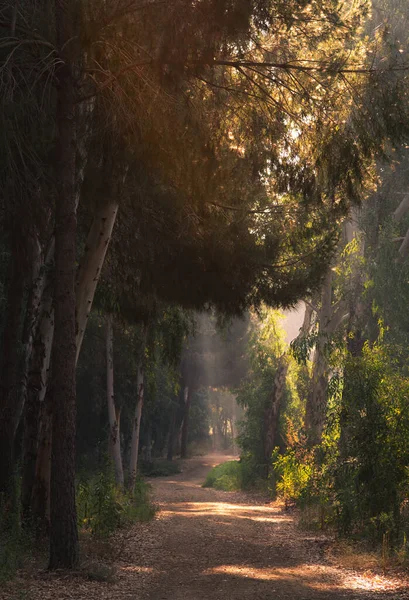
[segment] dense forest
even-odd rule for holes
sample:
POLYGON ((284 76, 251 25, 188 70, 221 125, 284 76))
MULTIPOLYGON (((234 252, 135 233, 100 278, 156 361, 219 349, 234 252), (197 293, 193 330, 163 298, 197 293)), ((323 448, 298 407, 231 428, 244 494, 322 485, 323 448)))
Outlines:
POLYGON ((240 457, 211 471, 205 484, 226 490, 253 490, 306 511, 319 528, 409 551, 409 320, 406 316, 409 297, 409 12, 406 0, 35 0, 1 0, 0 17, 0 557, 6 578, 16 567, 22 545, 47 544, 49 570, 79 568, 83 535, 102 535, 153 517, 155 510, 144 478, 179 473, 180 459, 217 452, 240 457), (281 313, 292 309, 303 320, 297 336, 287 344, 281 313))

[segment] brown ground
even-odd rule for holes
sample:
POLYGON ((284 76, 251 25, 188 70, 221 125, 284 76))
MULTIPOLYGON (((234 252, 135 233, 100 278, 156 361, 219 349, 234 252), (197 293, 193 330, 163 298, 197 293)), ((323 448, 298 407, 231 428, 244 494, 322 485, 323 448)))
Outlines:
POLYGON ((381 599, 400 600, 409 597, 409 589, 402 580, 340 568, 328 562, 325 557, 326 538, 301 532, 295 525, 293 518, 278 503, 267 504, 261 499, 241 493, 217 491, 200 487, 210 467, 228 458, 217 456, 209 456, 187 461, 182 474, 152 481, 154 497, 160 508, 157 518, 152 522, 118 536, 118 556, 115 560, 116 575, 111 583, 87 579, 95 572, 94 566, 74 577, 35 571, 30 576, 26 571, 12 584, 0 592, 0 598, 28 600, 71 599, 156 600, 295 600, 381 599))

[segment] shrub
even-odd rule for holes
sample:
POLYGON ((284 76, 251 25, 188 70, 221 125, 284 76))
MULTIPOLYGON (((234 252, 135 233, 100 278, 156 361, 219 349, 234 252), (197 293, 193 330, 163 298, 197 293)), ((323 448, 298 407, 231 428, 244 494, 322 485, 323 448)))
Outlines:
POLYGON ((277 480, 276 489, 278 495, 287 501, 295 501, 299 502, 306 499, 313 474, 313 467, 312 460, 308 457, 304 455, 302 459, 298 458, 294 450, 290 450, 285 455, 277 455, 273 463, 274 471, 277 480))
POLYGON ((142 522, 152 519, 156 511, 155 507, 150 501, 150 485, 138 479, 133 492, 126 492, 117 488, 113 479, 110 469, 106 469, 87 482, 79 484, 77 490, 77 509, 79 525, 82 530, 89 531, 94 535, 105 536, 109 535, 117 528, 126 526, 136 522, 142 522))
POLYGON ((219 490, 232 491, 242 489, 241 467, 239 461, 229 461, 215 467, 209 472, 203 485, 203 487, 211 487, 219 490))

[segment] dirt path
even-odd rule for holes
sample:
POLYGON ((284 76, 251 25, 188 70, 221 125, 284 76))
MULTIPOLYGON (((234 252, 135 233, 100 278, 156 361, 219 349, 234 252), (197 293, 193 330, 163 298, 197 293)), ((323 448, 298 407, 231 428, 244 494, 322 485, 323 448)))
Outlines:
POLYGON ((358 575, 326 564, 323 555, 324 538, 301 533, 295 526, 292 517, 277 504, 267 504, 241 493, 227 493, 201 487, 209 468, 221 461, 219 456, 191 460, 187 470, 179 476, 153 481, 154 496, 160 503, 161 515, 155 526, 160 542, 143 564, 153 572, 148 587, 142 596, 143 600, 236 600, 242 599, 313 600, 347 598, 404 598, 404 592, 401 585, 389 579, 358 575))
POLYGON ((118 555, 109 559, 115 563, 115 575, 112 582, 96 581, 95 573, 86 571, 74 577, 64 574, 33 571, 31 578, 25 573, 12 585, 0 591, 0 598, 34 600, 83 600, 87 599, 134 600, 296 600, 380 599, 401 600, 409 597, 408 589, 401 582, 388 578, 341 569, 325 561, 324 552, 325 538, 300 532, 295 526, 292 516, 284 511, 278 504, 265 504, 263 500, 241 493, 217 491, 200 487, 212 465, 225 461, 227 457, 209 456, 187 461, 181 474, 152 481, 154 497, 160 508, 157 518, 152 522, 119 534, 117 539, 118 555))

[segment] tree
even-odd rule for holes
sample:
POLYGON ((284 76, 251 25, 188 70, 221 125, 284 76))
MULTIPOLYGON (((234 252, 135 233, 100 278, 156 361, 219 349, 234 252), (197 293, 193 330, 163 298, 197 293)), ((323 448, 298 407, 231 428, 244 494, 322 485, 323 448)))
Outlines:
POLYGON ((74 74, 79 58, 77 43, 71 42, 77 33, 78 3, 68 3, 64 0, 57 0, 55 6, 57 42, 63 63, 58 69, 57 116, 58 138, 56 145, 56 180, 60 185, 56 200, 55 237, 55 290, 54 294, 55 324, 52 357, 52 392, 53 396, 51 478, 50 543, 50 568, 73 568, 79 561, 77 522, 75 499, 75 458, 76 406, 75 373, 76 346, 75 341, 75 320, 76 206, 74 190, 75 176, 75 109, 76 95, 74 74))

